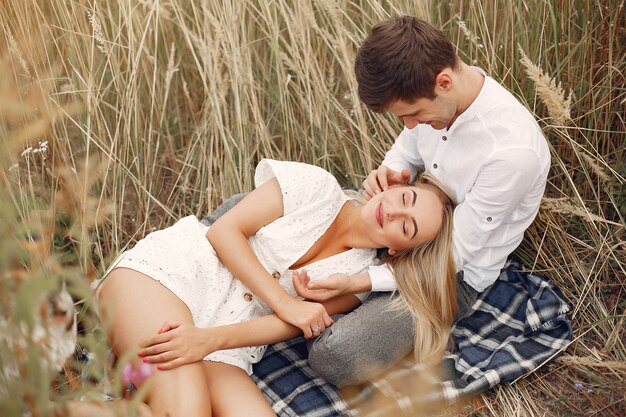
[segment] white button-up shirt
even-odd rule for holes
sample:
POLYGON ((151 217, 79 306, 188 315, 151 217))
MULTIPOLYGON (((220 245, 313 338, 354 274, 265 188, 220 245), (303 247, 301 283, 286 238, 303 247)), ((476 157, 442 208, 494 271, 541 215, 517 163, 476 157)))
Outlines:
MULTIPOLYGON (((550 165, 550 154, 546 141, 535 119, 523 105, 494 80, 477 68, 486 78, 479 94, 469 108, 458 117, 450 129, 436 130, 428 125, 419 125, 412 129, 405 128, 385 157, 382 164, 396 171, 408 168, 414 177, 421 168, 430 172, 446 186, 457 201, 453 221, 453 239, 456 268, 464 271, 464 280, 478 291, 482 291, 495 281, 508 256, 522 241, 524 233, 536 216, 544 190, 550 165)), ((380 266, 369 269, 373 292, 391 290, 397 288, 389 267, 380 266)))

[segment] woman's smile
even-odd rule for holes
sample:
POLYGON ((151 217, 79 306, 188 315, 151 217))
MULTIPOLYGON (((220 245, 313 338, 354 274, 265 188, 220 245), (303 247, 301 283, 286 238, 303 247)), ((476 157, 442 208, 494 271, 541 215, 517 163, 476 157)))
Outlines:
POLYGON ((378 224, 382 227, 383 225, 383 217, 382 206, 382 202, 379 204, 375 213, 378 224))

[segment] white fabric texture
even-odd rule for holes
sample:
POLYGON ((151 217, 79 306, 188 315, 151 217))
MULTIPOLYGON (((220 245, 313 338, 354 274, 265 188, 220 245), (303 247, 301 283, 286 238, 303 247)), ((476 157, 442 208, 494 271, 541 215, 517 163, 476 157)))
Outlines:
MULTIPOLYGON (((206 236, 207 228, 194 216, 187 216, 170 227, 151 233, 119 257, 112 267, 123 267, 136 270, 160 282, 180 298, 190 309, 195 325, 204 328, 247 321, 272 313, 271 309, 238 280, 230 272, 219 260, 206 236)), ((250 245, 264 267, 277 278, 280 274, 279 283, 291 295, 296 296, 292 281, 292 273, 289 269, 324 233, 336 217, 344 203, 348 200, 333 176, 321 168, 301 163, 276 161, 264 159, 256 168, 255 183, 257 187, 273 177, 277 178, 283 197, 284 215, 261 229, 249 239, 250 245)), ((376 251, 372 249, 353 249, 318 261, 303 267, 312 279, 321 279, 332 273, 341 272, 356 274, 377 263, 376 251)), ((240 367, 251 374, 252 365, 261 359, 265 351, 265 346, 218 351, 209 355, 204 359, 227 363, 240 367)))
MULTIPOLYGON (((428 125, 419 125, 412 129, 404 128, 381 164, 397 171, 408 168, 414 177, 419 169, 425 169, 439 179, 452 193, 458 204, 455 210, 453 239, 457 271, 464 270, 464 280, 476 290, 482 291, 496 280, 508 257, 522 240, 524 232, 535 218, 543 195, 550 164, 550 152, 541 130, 532 115, 513 95, 478 68, 473 67, 485 77, 481 91, 469 108, 459 116, 450 129, 436 130, 428 125)), ((396 286, 389 269, 381 266, 369 269, 373 292, 383 287, 388 290, 396 286)))

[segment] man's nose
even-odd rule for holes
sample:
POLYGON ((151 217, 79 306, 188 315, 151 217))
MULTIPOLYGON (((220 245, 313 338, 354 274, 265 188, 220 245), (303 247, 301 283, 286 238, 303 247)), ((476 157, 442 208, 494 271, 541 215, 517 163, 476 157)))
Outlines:
POLYGON ((419 121, 414 117, 403 117, 403 121, 406 127, 410 129, 412 129, 416 127, 418 125, 419 121))

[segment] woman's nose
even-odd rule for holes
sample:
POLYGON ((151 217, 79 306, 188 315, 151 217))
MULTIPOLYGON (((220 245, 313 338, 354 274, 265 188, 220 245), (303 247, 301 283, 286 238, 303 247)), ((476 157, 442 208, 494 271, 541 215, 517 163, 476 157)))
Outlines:
POLYGON ((389 207, 387 211, 387 215, 390 220, 407 215, 408 211, 406 208, 400 207, 389 207))

